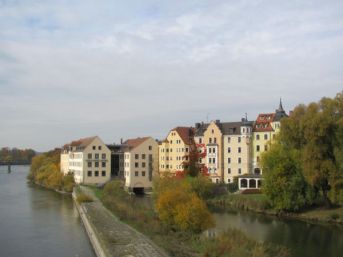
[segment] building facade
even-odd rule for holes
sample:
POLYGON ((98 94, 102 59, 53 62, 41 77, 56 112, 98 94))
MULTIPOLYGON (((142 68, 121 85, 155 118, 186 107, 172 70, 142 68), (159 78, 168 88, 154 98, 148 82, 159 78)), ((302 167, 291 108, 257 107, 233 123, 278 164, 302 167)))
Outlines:
POLYGON ((85 138, 74 141, 69 144, 65 145, 61 153, 61 162, 60 164, 61 170, 64 174, 71 173, 74 175, 75 182, 79 184, 101 184, 105 183, 109 181, 111 177, 111 164, 110 160, 111 156, 111 152, 99 137, 96 136, 94 137, 85 138))
POLYGON ((279 108, 273 113, 267 113, 259 114, 254 124, 253 130, 252 141, 253 142, 252 147, 252 165, 253 163, 252 172, 254 174, 262 174, 261 163, 261 157, 262 153, 268 151, 272 142, 275 138, 280 129, 280 122, 282 118, 288 116, 284 110, 282 104, 281 99, 280 101, 279 108))
POLYGON ((189 160, 189 153, 191 145, 194 141, 194 128, 188 127, 176 127, 169 132, 165 140, 162 141, 159 146, 159 170, 160 174, 166 173, 170 173, 174 174, 179 171, 184 171, 185 165, 189 160))
POLYGON ((122 144, 124 155, 124 168, 125 188, 128 192, 143 193, 148 193, 152 191, 152 180, 154 176, 158 176, 158 143, 153 138, 149 137, 130 139, 124 142, 123 146, 122 144))

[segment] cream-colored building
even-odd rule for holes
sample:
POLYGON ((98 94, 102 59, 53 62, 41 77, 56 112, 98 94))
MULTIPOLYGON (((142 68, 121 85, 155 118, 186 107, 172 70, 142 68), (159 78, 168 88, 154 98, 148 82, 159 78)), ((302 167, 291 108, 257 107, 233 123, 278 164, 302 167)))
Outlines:
POLYGON ((253 128, 252 145, 252 174, 262 174, 262 171, 260 163, 261 161, 261 154, 269 149, 270 145, 278 132, 279 132, 280 128, 280 122, 282 118, 288 116, 282 107, 282 103, 280 99, 279 108, 273 113, 267 113, 259 114, 256 120, 253 128))
POLYGON ((74 175, 75 182, 79 184, 101 184, 105 183, 109 181, 111 177, 111 153, 107 146, 103 142, 99 137, 96 136, 94 137, 85 138, 74 141, 69 144, 65 145, 61 153, 61 158, 60 169, 64 174, 71 173, 74 175))
POLYGON ((223 124, 224 144, 224 183, 230 183, 234 182, 234 178, 239 176, 243 174, 248 174, 251 170, 251 138, 252 134, 253 122, 242 119, 242 122, 235 122, 227 123, 223 124))
POLYGON ((161 174, 168 172, 174 174, 179 171, 183 171, 185 167, 184 167, 189 160, 189 153, 191 145, 194 139, 194 128, 188 127, 176 127, 169 132, 166 138, 159 146, 159 170, 161 174))
POLYGON ((141 193, 148 193, 152 191, 152 178, 158 174, 158 143, 153 138, 149 137, 130 139, 124 142, 123 146, 124 156, 124 170, 125 186, 126 190, 130 192, 141 193))

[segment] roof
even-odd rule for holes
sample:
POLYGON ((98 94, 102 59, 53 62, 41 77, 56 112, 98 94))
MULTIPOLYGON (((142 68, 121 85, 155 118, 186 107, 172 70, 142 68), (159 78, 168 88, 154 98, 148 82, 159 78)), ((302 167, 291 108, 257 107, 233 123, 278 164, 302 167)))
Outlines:
POLYGON ((240 122, 225 122, 217 124, 221 131, 223 135, 240 135, 241 133, 241 126, 252 126, 253 122, 247 121, 242 121, 240 122))
POLYGON ((122 143, 130 148, 130 150, 137 147, 145 141, 151 137, 140 137, 133 139, 129 139, 124 142, 125 143, 122 143))
POLYGON ((191 144, 195 133, 195 129, 191 127, 177 127, 171 130, 172 131, 176 131, 179 135, 184 143, 188 145, 190 145, 191 144))
POLYGON ((195 126, 195 136, 203 136, 204 134, 204 133, 209 125, 208 123, 203 123, 204 122, 200 123, 196 123, 195 126))
POLYGON ((71 142, 70 145, 71 146, 82 147, 86 147, 97 137, 95 136, 92 137, 82 138, 71 142))
POLYGON ((254 125, 254 127, 253 131, 256 132, 269 132, 274 131, 273 127, 271 125, 275 118, 275 113, 266 113, 262 114, 259 114, 254 125))

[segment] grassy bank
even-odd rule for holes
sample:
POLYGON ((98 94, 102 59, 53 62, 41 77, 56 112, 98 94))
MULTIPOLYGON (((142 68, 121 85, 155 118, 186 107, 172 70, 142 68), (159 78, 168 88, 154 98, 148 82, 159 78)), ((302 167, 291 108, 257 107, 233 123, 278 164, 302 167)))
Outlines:
POLYGON ((337 206, 339 207, 326 208, 321 205, 314 206, 297 212, 280 212, 272 208, 266 196, 262 194, 229 194, 208 200, 209 205, 215 208, 226 209, 237 209, 249 211, 271 215, 275 215, 283 217, 291 218, 314 222, 323 223, 330 223, 343 224, 343 207, 337 206))
POLYGON ((101 189, 93 188, 96 196, 100 198, 104 205, 110 210, 119 218, 149 237, 158 245, 166 250, 172 256, 184 257, 196 256, 213 257, 225 256, 242 257, 246 256, 265 257, 271 256, 276 257, 282 257, 289 256, 288 252, 285 248, 269 244, 260 243, 248 238, 245 234, 236 230, 229 230, 218 238, 214 239, 207 238, 202 234, 197 234, 193 233, 176 231, 165 226, 161 223, 152 205, 142 203, 142 201, 137 201, 137 198, 129 196, 123 189, 122 184, 118 181, 111 181, 102 191, 101 189))

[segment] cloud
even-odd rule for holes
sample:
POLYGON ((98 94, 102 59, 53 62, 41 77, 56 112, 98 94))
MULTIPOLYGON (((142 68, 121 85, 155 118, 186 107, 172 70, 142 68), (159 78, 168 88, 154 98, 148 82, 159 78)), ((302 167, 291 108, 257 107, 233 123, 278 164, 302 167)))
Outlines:
POLYGON ((307 1, 303 3, 296 1, 277 2, 273 1, 195 1, 133 1, 129 4, 122 1, 29 1, 0 1, 0 114, 6 122, 0 128, 0 141, 2 145, 34 147, 39 150, 45 150, 62 144, 74 138, 97 134, 109 142, 132 136, 150 135, 163 138, 170 128, 179 125, 192 125, 195 121, 205 120, 208 113, 210 119, 239 120, 246 111, 252 120, 260 112, 269 112, 277 107, 279 97, 283 97, 285 107, 292 108, 298 103, 318 100, 321 96, 333 96, 342 89, 343 25, 341 0, 323 4, 319 1, 307 1))

